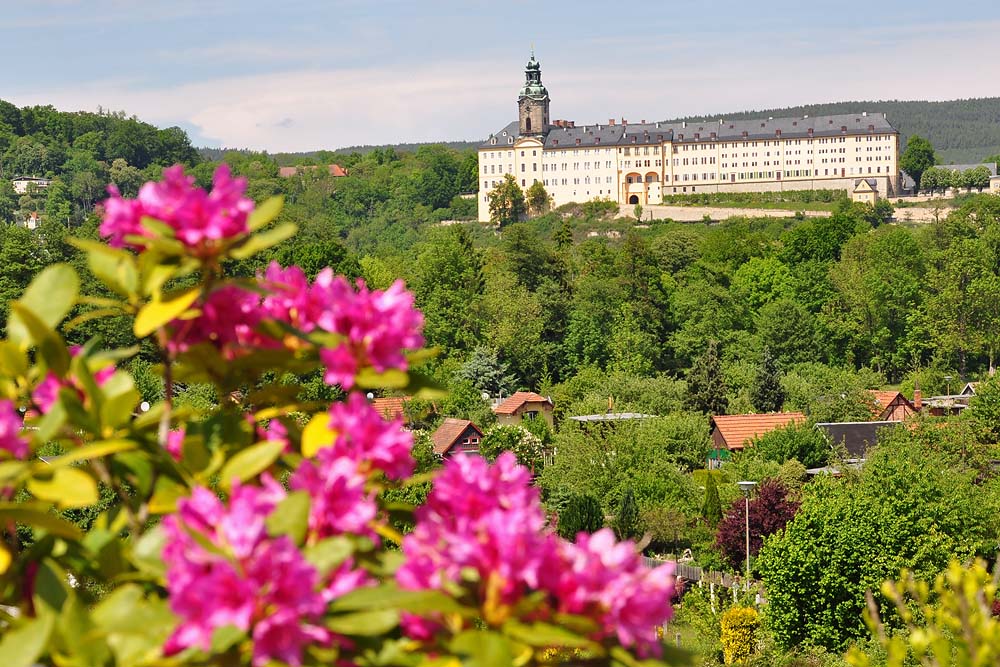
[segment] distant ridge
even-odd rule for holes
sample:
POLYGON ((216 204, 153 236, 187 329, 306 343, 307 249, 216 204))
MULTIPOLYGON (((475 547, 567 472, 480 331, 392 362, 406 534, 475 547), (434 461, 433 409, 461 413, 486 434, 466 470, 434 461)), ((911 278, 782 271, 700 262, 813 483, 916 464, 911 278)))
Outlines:
MULTIPOLYGON (((989 156, 1000 154, 1000 97, 944 101, 854 101, 805 105, 790 107, 691 116, 664 120, 668 122, 716 121, 720 118, 741 119, 757 117, 781 117, 809 115, 830 115, 864 111, 887 114, 889 121, 902 133, 903 145, 910 135, 917 134, 931 140, 941 161, 945 164, 977 163, 989 156)), ((321 150, 297 153, 277 153, 273 155, 281 165, 294 165, 298 159, 317 157, 319 153, 334 154, 367 153, 377 149, 391 148, 401 152, 415 151, 421 146, 439 143, 459 151, 476 148, 483 140, 349 146, 329 151, 321 150)), ((200 149, 203 156, 209 159, 219 159, 227 149, 200 149)), ((578 124, 597 119, 578 119, 578 124)))

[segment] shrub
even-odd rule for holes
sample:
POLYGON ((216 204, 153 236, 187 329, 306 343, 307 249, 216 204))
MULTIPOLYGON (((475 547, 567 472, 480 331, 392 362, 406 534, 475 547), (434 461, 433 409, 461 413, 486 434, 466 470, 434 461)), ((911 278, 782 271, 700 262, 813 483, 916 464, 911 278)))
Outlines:
POLYGON ((755 648, 756 633, 759 625, 759 615, 755 609, 748 607, 732 607, 725 612, 720 619, 721 633, 721 641, 725 664, 734 664, 745 663, 753 653, 755 648))

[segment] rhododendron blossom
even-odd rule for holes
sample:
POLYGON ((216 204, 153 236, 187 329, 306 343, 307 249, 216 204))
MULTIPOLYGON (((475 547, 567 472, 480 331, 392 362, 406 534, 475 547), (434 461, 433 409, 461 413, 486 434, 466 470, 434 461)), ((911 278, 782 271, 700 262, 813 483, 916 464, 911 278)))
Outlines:
POLYGON ((670 619, 672 612, 670 602, 674 587, 673 564, 668 563, 652 569, 646 567, 631 542, 617 542, 611 529, 603 529, 591 535, 581 532, 575 543, 561 542, 559 552, 561 567, 551 591, 557 598, 559 611, 589 616, 601 624, 602 638, 615 635, 624 646, 636 646, 644 654, 656 654, 659 645, 655 630, 670 619))
POLYGON ((25 459, 30 452, 29 444, 21 435, 23 421, 14 404, 8 400, 0 400, 0 449, 7 452, 16 459, 25 459))
POLYGON ((336 435, 331 445, 336 455, 345 457, 358 463, 363 470, 371 467, 381 470, 391 479, 401 479, 413 474, 414 462, 412 455, 413 435, 404 429, 401 417, 387 422, 360 393, 351 393, 346 402, 331 404, 329 427, 336 435))
POLYGON ((311 499, 309 519, 309 531, 317 537, 322 538, 347 533, 376 537, 369 524, 374 520, 377 512, 374 493, 365 490, 367 478, 360 473, 356 461, 339 455, 333 448, 323 448, 317 453, 315 461, 307 460, 303 462, 289 480, 290 488, 307 492, 311 499))
POLYGON ((319 624, 332 590, 341 595, 365 583, 366 577, 343 567, 324 582, 287 536, 270 538, 264 521, 286 493, 273 479, 265 478, 263 487, 234 484, 228 506, 206 488, 196 487, 190 498, 179 501, 177 514, 166 518, 163 523, 168 542, 162 554, 167 567, 167 585, 171 609, 181 620, 163 650, 168 656, 194 646, 208 651, 214 630, 229 625, 249 633, 254 641, 253 665, 259 667, 275 659, 293 665, 300 665, 303 647, 311 643, 328 644, 334 636, 319 624), (228 556, 208 551, 191 535, 197 532, 228 556))
POLYGON ((260 308, 261 298, 259 294, 236 285, 226 285, 211 292, 200 306, 201 314, 191 319, 173 321, 171 327, 174 331, 167 348, 177 352, 182 352, 199 343, 211 343, 221 350, 228 359, 251 351, 254 346, 273 347, 278 344, 258 334, 257 330, 263 315, 260 308))
POLYGON ((185 176, 181 164, 164 170, 163 181, 145 183, 134 200, 123 199, 115 185, 109 187, 110 198, 105 202, 105 215, 99 231, 115 247, 142 247, 127 239, 131 235, 149 237, 153 234, 141 222, 145 216, 169 225, 178 241, 199 252, 212 252, 212 243, 248 232, 247 219, 254 206, 253 201, 245 196, 246 178, 232 178, 228 165, 222 164, 214 171, 212 191, 207 192, 195 186, 195 177, 185 176))
MULTIPOLYGON (((83 387, 77 379, 71 376, 61 378, 50 370, 43 379, 35 388, 32 394, 32 400, 43 414, 48 412, 58 399, 60 389, 66 387, 74 390, 82 401, 85 397, 83 387)), ((98 387, 103 386, 116 371, 115 365, 108 365, 93 373, 94 380, 98 387)), ((80 346, 73 346, 68 349, 74 358, 82 352, 80 346)))
POLYGON ((321 358, 327 367, 325 378, 329 384, 339 384, 347 390, 354 386, 354 377, 359 369, 369 365, 379 373, 389 369, 407 370, 408 364, 403 350, 420 348, 424 342, 421 332, 423 325, 423 315, 414 306, 414 295, 406 290, 402 281, 397 279, 388 290, 369 290, 363 280, 358 279, 356 292, 343 276, 334 276, 329 267, 318 275, 313 286, 314 297, 325 306, 317 319, 318 326, 323 330, 341 335, 345 340, 335 348, 322 351, 321 358))

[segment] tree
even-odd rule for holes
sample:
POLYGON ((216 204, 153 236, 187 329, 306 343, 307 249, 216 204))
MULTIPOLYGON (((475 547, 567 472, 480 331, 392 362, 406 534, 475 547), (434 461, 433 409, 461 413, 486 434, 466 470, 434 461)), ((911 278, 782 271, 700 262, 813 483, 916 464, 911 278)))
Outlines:
POLYGON ((548 211, 550 204, 550 197, 541 181, 535 180, 531 186, 529 186, 526 192, 526 203, 528 211, 535 216, 541 215, 548 211))
POLYGON ((866 592, 871 591, 884 603, 880 590, 882 582, 907 567, 919 576, 935 575, 954 557, 963 560, 983 549, 995 549, 995 530, 989 518, 996 512, 994 495, 985 493, 975 482, 976 472, 959 466, 958 457, 932 449, 912 440, 907 429, 897 429, 870 452, 860 474, 837 479, 823 476, 804 486, 801 508, 781 533, 765 541, 756 564, 768 592, 769 618, 779 645, 787 648, 806 641, 838 651, 849 641, 866 634, 862 620, 866 592))
POLYGON ((643 212, 643 208, 641 204, 637 203, 633 210, 633 214, 637 222, 641 222, 643 212))
POLYGON ((758 368, 754 381, 751 398, 752 405, 758 412, 779 412, 785 401, 785 393, 781 384, 781 375, 774 358, 769 347, 765 345, 761 362, 758 368))
POLYGON ((631 489, 627 489, 621 499, 612 523, 615 532, 621 540, 634 539, 638 536, 640 531, 639 512, 634 493, 631 489))
POLYGON ((793 459, 798 461, 807 468, 821 467, 827 463, 831 452, 831 445, 824 432, 809 422, 799 425, 792 423, 782 428, 775 429, 754 439, 748 454, 781 464, 793 459))
POLYGON ((540 438, 525 428, 519 425, 496 425, 485 432, 479 447, 480 454, 489 461, 493 462, 504 452, 508 451, 514 453, 519 463, 535 473, 540 473, 543 466, 543 450, 540 438))
POLYGON ((564 502, 563 509, 558 513, 558 534, 566 539, 573 539, 581 532, 592 533, 601 529, 604 525, 604 515, 599 502, 594 496, 587 494, 570 494, 564 502))
POLYGON ((722 518, 722 510, 715 475, 710 472, 706 475, 705 496, 705 501, 702 510, 702 516, 711 527, 716 527, 722 518))
POLYGON ((523 191, 512 174, 506 174, 503 180, 498 183, 488 194, 488 200, 491 222, 501 229, 522 219, 526 213, 526 205, 523 191))
MULTIPOLYGON (((749 502, 750 550, 751 559, 757 555, 767 537, 784 529, 787 523, 791 521, 799 507, 798 503, 788 498, 788 490, 776 480, 768 479, 759 485, 756 494, 749 502)), ((746 499, 740 496, 732 502, 718 526, 716 533, 716 545, 722 552, 733 569, 739 569, 746 559, 746 499)))
POLYGON ((943 171, 934 167, 929 167, 923 172, 919 181, 917 181, 919 185, 919 190, 928 191, 932 194, 936 188, 942 185, 942 175, 943 171))
POLYGON ((933 145, 926 139, 915 134, 909 137, 907 145, 900 158, 899 164, 901 169, 905 171, 918 183, 922 184, 921 178, 925 171, 936 163, 933 145))
POLYGON ((723 375, 716 342, 710 340, 708 346, 702 356, 697 359, 687 375, 688 397, 691 408, 709 415, 725 415, 728 406, 727 389, 723 375))
POLYGON ((474 387, 493 396, 509 396, 516 389, 516 377, 510 373, 508 365, 500 359, 497 350, 489 347, 480 345, 474 348, 468 359, 456 373, 456 377, 468 380, 474 387))

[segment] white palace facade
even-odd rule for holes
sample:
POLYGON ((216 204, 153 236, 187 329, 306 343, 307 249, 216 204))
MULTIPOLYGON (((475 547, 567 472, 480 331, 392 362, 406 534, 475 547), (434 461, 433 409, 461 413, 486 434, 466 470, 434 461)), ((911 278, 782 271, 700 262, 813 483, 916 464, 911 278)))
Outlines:
POLYGON ((899 135, 883 114, 859 113, 828 116, 667 123, 662 122, 631 124, 625 120, 578 126, 573 121, 549 120, 549 95, 541 80, 540 66, 533 54, 526 67, 526 80, 518 98, 519 118, 494 134, 479 148, 479 178, 478 211, 480 221, 489 221, 488 193, 510 173, 525 190, 538 180, 544 185, 555 206, 605 197, 622 205, 662 203, 664 197, 672 194, 825 189, 853 191, 860 178, 874 184, 880 197, 894 196, 899 190, 899 135))

